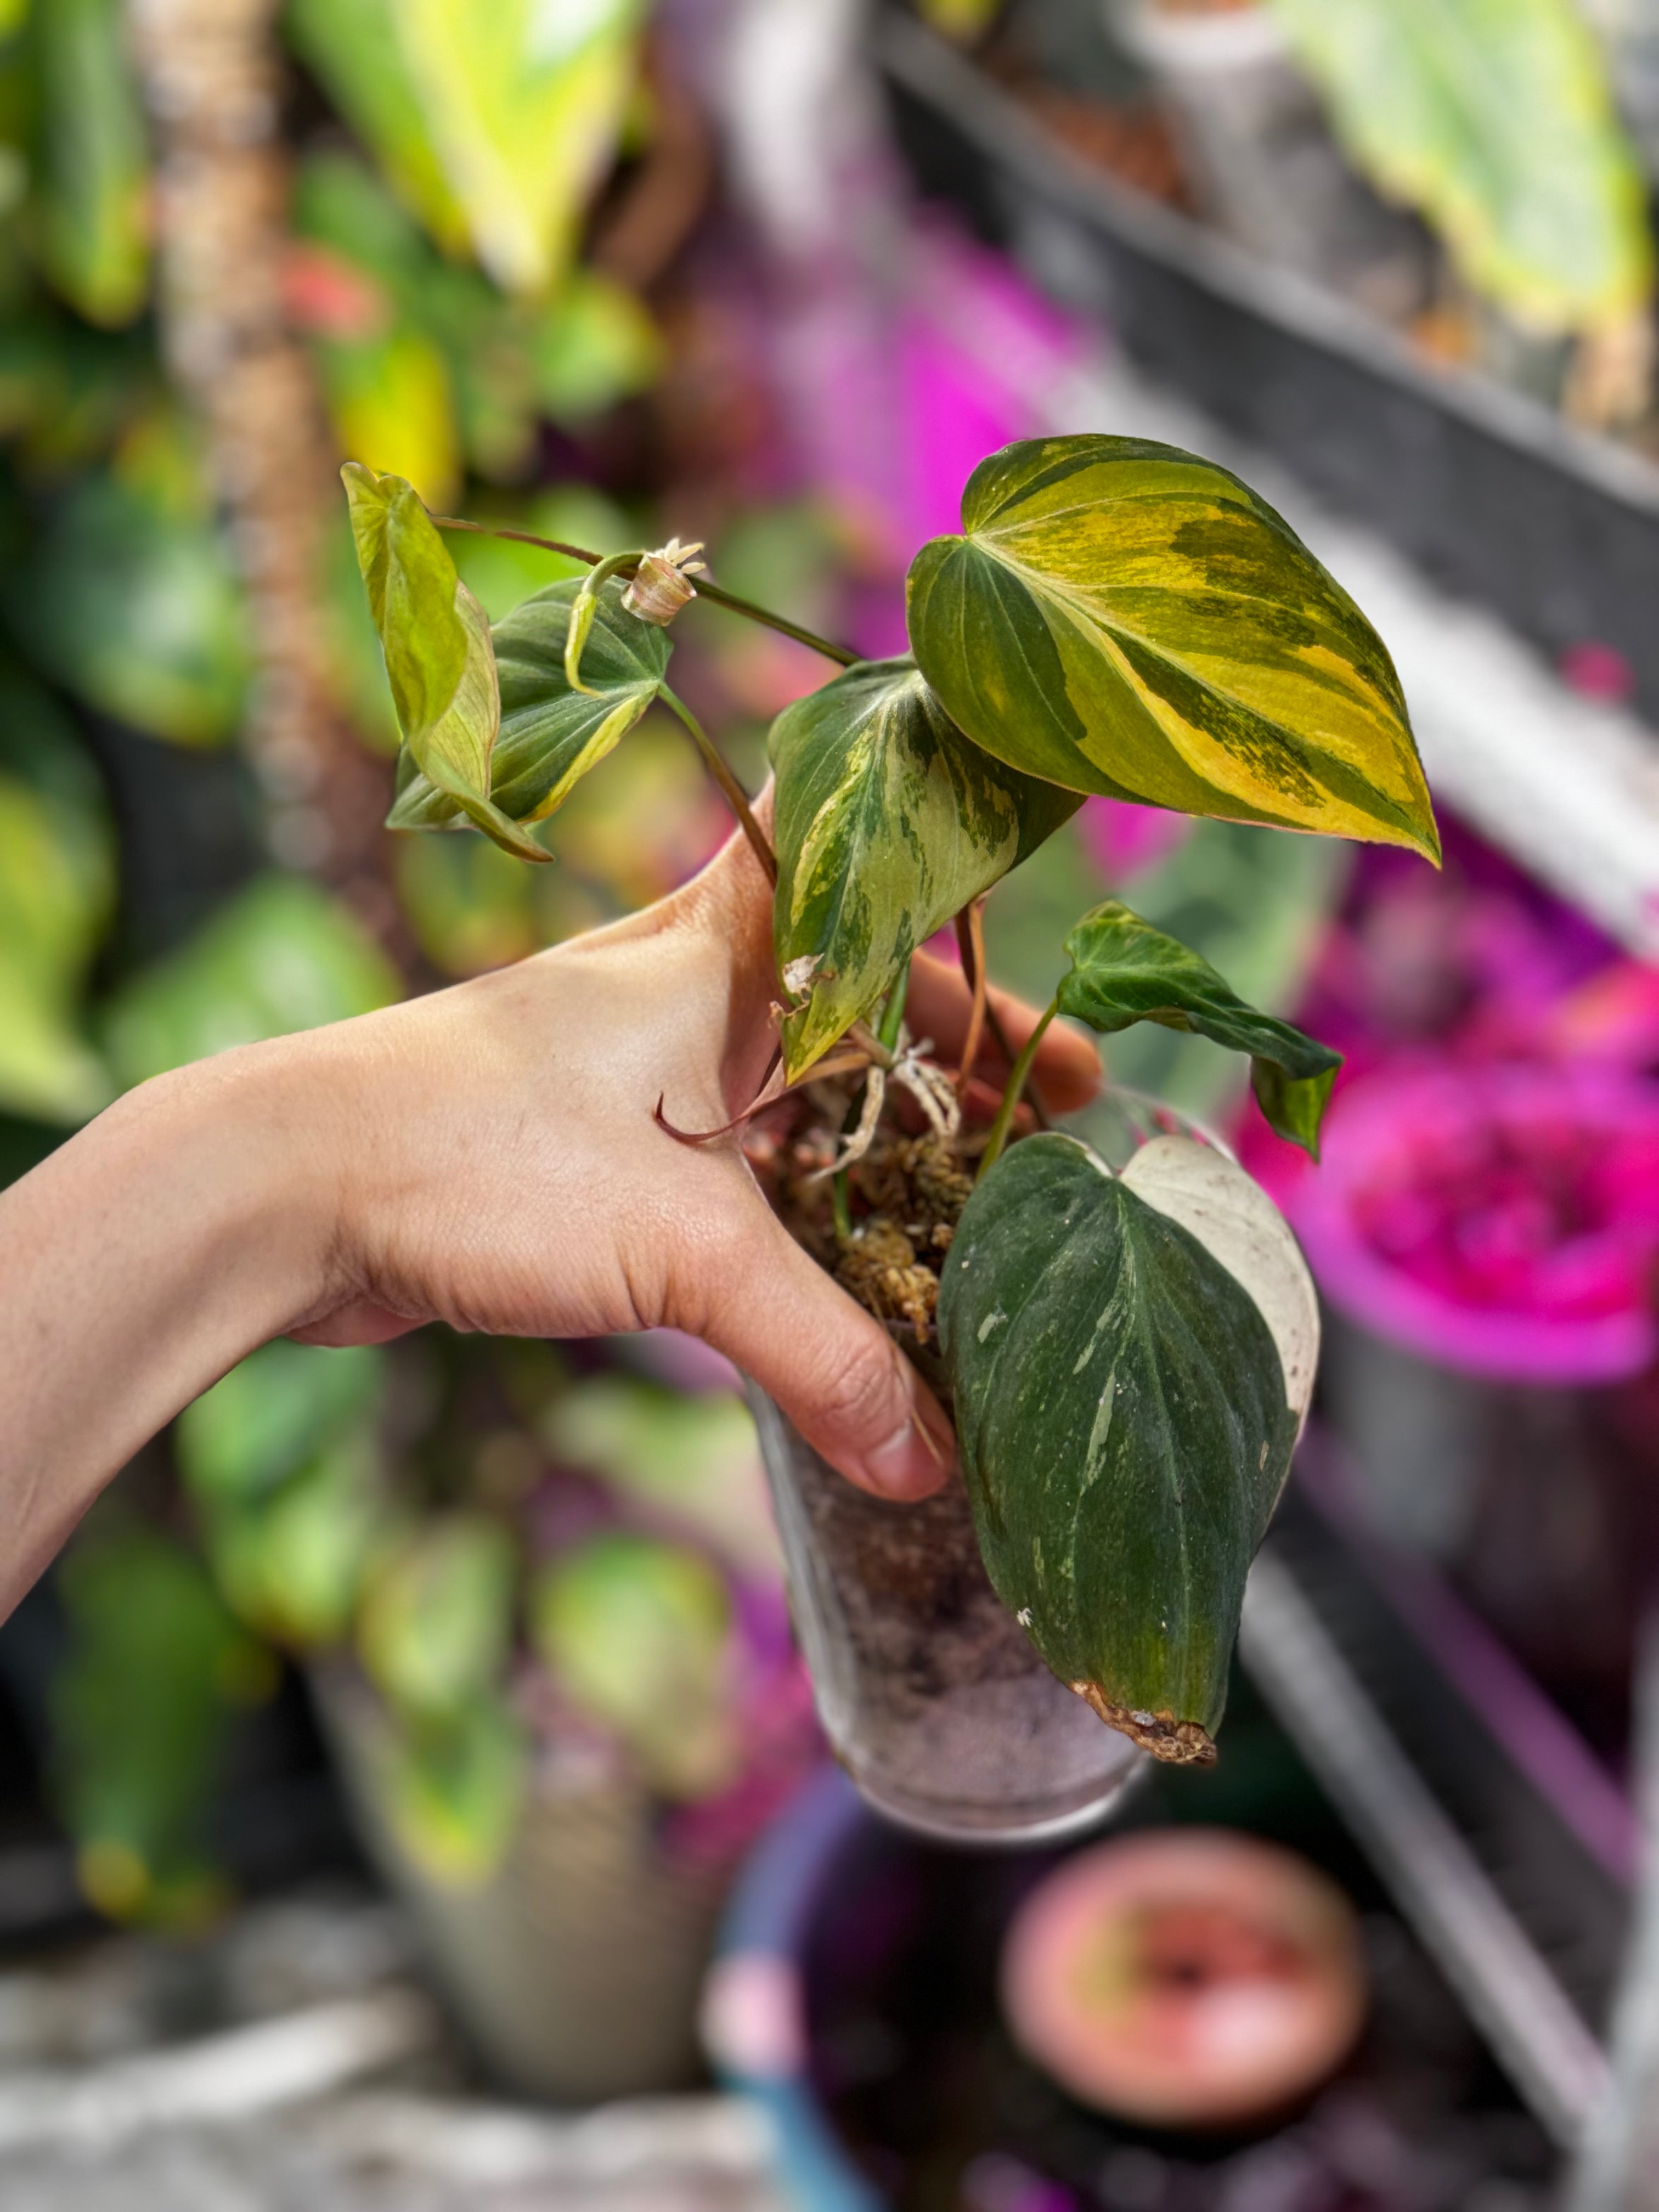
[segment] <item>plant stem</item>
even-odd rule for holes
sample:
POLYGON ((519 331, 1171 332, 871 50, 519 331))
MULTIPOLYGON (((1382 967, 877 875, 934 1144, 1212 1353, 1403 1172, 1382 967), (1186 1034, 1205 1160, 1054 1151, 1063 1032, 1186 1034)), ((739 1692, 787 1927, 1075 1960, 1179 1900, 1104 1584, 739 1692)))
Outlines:
POLYGON ((850 1206, 848 1170, 843 1169, 837 1171, 831 1181, 831 1200, 834 1227, 838 1242, 844 1243, 851 1237, 853 1227, 850 1206))
POLYGON ((708 769, 727 800, 773 887, 778 880, 777 863, 774 849, 754 815, 748 799, 732 771, 691 711, 665 684, 659 684, 659 696, 685 726, 708 769))
POLYGON ((969 1021, 963 1048, 957 1085, 958 1099, 965 1096, 978 1055, 988 1001, 983 933, 983 900, 975 900, 956 916, 956 928, 963 970, 972 994, 969 1021))
POLYGON ((897 1051, 910 973, 910 961, 907 958, 891 988, 878 1024, 878 1035, 881 1043, 890 1054, 897 1051))
POLYGON ((1018 1106, 1044 1035, 1058 1012, 1058 998, 1044 1012, 1014 1061, 1009 1079, 992 1127, 975 1178, 981 1181, 1004 1150, 1018 1106))
MULTIPOLYGON (((860 657, 856 652, 825 639, 799 624, 716 585, 705 576, 699 579, 695 586, 696 595, 786 635, 842 666, 853 665, 860 657)), ((434 515, 430 518, 437 527, 491 535, 554 552, 595 568, 604 556, 586 549, 512 528, 487 526, 463 519, 434 515)))

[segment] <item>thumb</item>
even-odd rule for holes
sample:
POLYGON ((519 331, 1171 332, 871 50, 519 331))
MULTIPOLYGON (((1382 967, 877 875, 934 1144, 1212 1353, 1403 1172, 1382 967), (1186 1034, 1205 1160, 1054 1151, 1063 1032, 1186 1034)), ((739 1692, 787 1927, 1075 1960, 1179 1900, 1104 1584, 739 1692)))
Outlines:
POLYGON ((928 1389, 881 1325, 860 1308, 783 1229, 763 1202, 753 1209, 720 1280, 708 1286, 704 1325, 696 1332, 771 1396, 810 1444, 845 1477, 874 1494, 894 1499, 915 1500, 940 1488, 955 1459, 955 1442, 948 1419, 928 1389))

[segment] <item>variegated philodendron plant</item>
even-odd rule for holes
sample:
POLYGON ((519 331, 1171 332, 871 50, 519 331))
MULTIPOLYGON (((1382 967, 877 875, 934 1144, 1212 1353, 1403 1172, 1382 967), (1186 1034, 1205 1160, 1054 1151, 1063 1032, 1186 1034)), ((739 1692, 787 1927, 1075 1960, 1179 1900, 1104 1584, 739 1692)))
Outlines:
MULTIPOLYGON (((953 1136, 957 1093, 903 1031, 903 989, 914 949, 954 917, 974 945, 978 902, 1094 793, 1221 818, 1396 843, 1438 860, 1435 822, 1395 667, 1370 624, 1283 520, 1234 475, 1182 451, 1149 442, 1095 434, 1019 442, 986 459, 965 488, 962 532, 922 546, 908 578, 909 656, 866 663, 718 588, 679 545, 592 563, 584 580, 554 583, 491 628, 455 573, 441 527, 402 481, 346 469, 356 542, 404 732, 394 829, 478 828, 527 860, 550 857, 534 830, 659 700, 684 720, 775 881, 781 1065, 766 1097, 834 1067, 866 1075, 841 1163, 872 1130, 883 1094, 901 1085, 953 1136), (669 618, 694 595, 773 624, 843 663, 844 671, 774 724, 775 854, 717 750, 666 683, 669 618)), ((1155 1138, 1115 1175, 1075 1135, 1047 1129, 1010 1144, 1036 1038, 1018 1055, 942 1269, 937 1317, 968 1488, 988 1574, 1051 1668, 1109 1721, 1166 1759, 1212 1759, 1248 1567, 1279 1494, 1313 1382, 1318 1325, 1311 1285, 1291 1235, 1262 1192, 1221 1152, 1179 1134, 1155 1138)), ((1114 900, 1083 917, 1066 943, 1070 963, 1050 1009, 1107 1033, 1146 1019, 1203 1035, 1250 1057, 1255 1096, 1273 1127, 1312 1153, 1340 1056, 1240 1000, 1206 961, 1114 900)), ((837 1231, 855 1238, 842 1173, 836 1188, 837 1231)))

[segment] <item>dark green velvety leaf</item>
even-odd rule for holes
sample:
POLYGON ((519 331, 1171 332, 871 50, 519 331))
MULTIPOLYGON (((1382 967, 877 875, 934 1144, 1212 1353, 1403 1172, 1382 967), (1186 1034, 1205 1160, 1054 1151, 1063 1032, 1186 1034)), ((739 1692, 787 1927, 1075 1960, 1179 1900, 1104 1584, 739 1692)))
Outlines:
POLYGON ((1109 1722, 1162 1759, 1189 1764, 1212 1759, 1248 1569, 1283 1483, 1297 1427, 1273 1330, 1237 1277, 1185 1226, 1150 1204, 1072 1137, 1051 1133, 1012 1146, 979 1185, 960 1221, 943 1278, 939 1315, 964 1471, 986 1568, 1001 1600, 1023 1622, 1048 1665, 1109 1722))
POLYGON ((1250 1054, 1255 1092, 1271 1126, 1317 1158, 1319 1124, 1342 1057, 1289 1024, 1261 1012, 1239 998, 1212 965, 1180 941, 1152 926, 1119 901, 1108 901, 1086 915, 1065 941, 1072 965, 1058 988, 1059 1011, 1109 1035, 1145 1019, 1201 1035, 1229 1048, 1250 1054))
POLYGON ((909 631, 919 666, 955 721, 974 741, 1011 765, 1075 789, 1133 799, 1186 811, 1406 845, 1438 860, 1438 840, 1403 697, 1389 653, 1361 612, 1281 519, 1231 473, 1179 449, 1140 440, 1090 435, 1016 442, 980 465, 963 495, 963 535, 933 539, 913 562, 908 587, 909 631))
MULTIPOLYGON (((564 678, 563 654, 570 611, 580 580, 556 582, 515 608, 492 632, 502 714, 491 763, 491 794, 495 807, 518 824, 538 822, 556 811, 580 777, 604 758, 644 714, 665 676, 672 646, 667 633, 626 612, 620 605, 625 584, 611 579, 598 594, 594 623, 582 655, 581 677, 593 696, 573 691, 564 678)), ((394 830, 445 827, 457 820, 458 806, 407 758, 400 765, 398 796, 389 821, 394 830)))
POLYGON ((860 665, 785 710, 774 725, 769 747, 776 776, 775 834, 780 873, 774 918, 778 969, 804 1003, 784 1024, 787 1073, 794 1080, 884 994, 916 946, 1039 845, 1077 808, 1076 795, 1008 768, 963 739, 908 657, 860 665))

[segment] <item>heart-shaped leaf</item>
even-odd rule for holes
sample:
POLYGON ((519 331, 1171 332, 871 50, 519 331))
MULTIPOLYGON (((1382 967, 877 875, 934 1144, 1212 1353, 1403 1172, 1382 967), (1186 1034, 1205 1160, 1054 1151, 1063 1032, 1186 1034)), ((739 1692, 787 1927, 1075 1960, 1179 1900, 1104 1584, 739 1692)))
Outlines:
POLYGON ((783 1036, 787 1075, 794 1080, 884 994, 917 945, 1033 850, 1069 817, 1079 802, 1075 794, 1011 769, 963 738, 908 657, 860 665, 784 710, 774 725, 769 745, 776 777, 775 833, 779 867, 774 935, 780 972, 811 977, 805 1003, 785 1020, 783 1036))
POLYGON ((1065 940, 1071 964, 1056 994, 1059 1010, 1108 1034, 1145 1019, 1199 1034, 1231 1049, 1251 1054, 1253 1086, 1264 1114, 1275 1131, 1317 1158, 1319 1125, 1342 1057, 1293 1026, 1248 1006, 1207 962, 1176 939, 1157 929, 1120 902, 1109 900, 1087 915, 1065 940))
POLYGON ((1025 1626, 1046 1662, 1107 1721, 1164 1760, 1207 1763, 1221 1714, 1248 1568, 1283 1484, 1297 1428, 1273 1328, 1239 1278, 1171 1212, 1166 1215, 1071 1136, 1049 1133, 1012 1146, 977 1187, 959 1223, 942 1280, 939 1312, 941 1343, 952 1384, 961 1455, 983 1558, 997 1594, 1025 1626))
POLYGON ((404 738, 416 766, 496 842, 524 859, 544 862, 552 857, 491 802, 491 760, 501 714, 497 675, 488 619, 461 581, 441 536, 410 485, 397 476, 377 476, 357 463, 347 463, 342 471, 349 505, 354 539, 404 738))
POLYGON ((955 721, 974 741, 1012 766, 1071 787, 1210 815, 1407 845, 1438 860, 1437 836, 1399 682, 1385 647, 1359 611, 1277 514, 1228 471, 1176 448, 1144 441, 1093 435, 1016 442, 980 465, 963 494, 963 535, 933 539, 912 562, 908 588, 910 635, 919 666, 955 721))
MULTIPOLYGON (((564 676, 563 657, 571 607, 580 589, 580 579, 557 581, 517 607, 492 632, 501 707, 501 726, 492 760, 492 796, 496 808, 519 824, 541 821, 558 808, 577 781, 600 761, 640 720, 659 692, 672 648, 667 632, 640 620, 622 608, 623 582, 612 579, 597 594, 594 622, 582 655, 581 675, 588 692, 574 692, 564 676)), ((444 827, 456 818, 457 804, 410 763, 400 777, 400 793, 388 822, 396 830, 444 827)))

